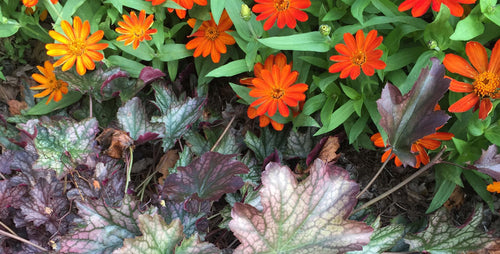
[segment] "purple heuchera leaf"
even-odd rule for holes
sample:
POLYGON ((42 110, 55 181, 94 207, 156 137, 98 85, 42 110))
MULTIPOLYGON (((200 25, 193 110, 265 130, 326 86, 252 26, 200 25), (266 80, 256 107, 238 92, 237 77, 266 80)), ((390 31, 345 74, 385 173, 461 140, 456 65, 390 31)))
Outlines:
POLYGON ((151 124, 147 117, 146 111, 141 101, 138 97, 135 97, 130 100, 123 106, 118 109, 117 116, 119 122, 124 131, 128 132, 131 138, 136 141, 142 137, 141 141, 143 142, 147 141, 146 138, 154 138, 159 137, 159 134, 164 132, 164 128, 159 124, 151 124))
POLYGON ((23 199, 23 203, 20 208, 25 221, 32 222, 37 227, 44 225, 47 231, 53 234, 59 231, 59 227, 61 224, 61 219, 68 211, 69 207, 69 203, 62 191, 63 189, 63 183, 56 180, 50 183, 41 177, 29 192, 29 197, 23 199))
POLYGON ((436 132, 436 128, 445 124, 450 117, 442 110, 434 111, 436 105, 448 89, 451 80, 444 78, 445 68, 436 58, 432 58, 432 69, 424 68, 415 84, 409 92, 403 96, 397 87, 389 83, 383 88, 381 97, 377 102, 377 107, 381 117, 380 124, 384 129, 389 137, 387 143, 391 146, 393 151, 405 165, 415 166, 415 156, 411 152, 411 145, 417 140, 425 136, 436 132))
POLYGON ((496 181, 500 181, 500 154, 497 153, 497 148, 495 144, 489 146, 487 150, 483 152, 481 156, 474 164, 474 165, 478 170, 478 171, 486 174, 490 176, 496 180, 496 181))
POLYGON ((361 250, 363 245, 369 242, 373 229, 364 223, 347 219, 356 203, 356 196, 359 191, 359 186, 353 181, 349 180, 348 172, 341 168, 332 165, 328 165, 318 159, 312 164, 311 175, 299 184, 289 168, 275 163, 270 163, 262 175, 262 187, 260 191, 261 201, 263 208, 262 213, 249 204, 235 203, 231 213, 232 219, 229 224, 230 228, 242 244, 236 248, 235 253, 251 253, 270 252, 281 253, 299 251, 306 253, 342 253, 353 250, 361 250))
POLYGON ((139 79, 140 79, 146 84, 148 84, 160 78, 165 76, 165 73, 158 69, 155 69, 149 66, 145 66, 141 71, 139 75, 139 79))
POLYGON ((81 224, 86 225, 77 229, 61 237, 59 244, 60 247, 58 251, 61 253, 110 253, 114 250, 122 246, 124 238, 133 238, 141 233, 136 222, 139 212, 138 204, 128 196, 123 199, 121 207, 110 207, 101 200, 87 200, 87 203, 76 201, 78 213, 82 219, 81 224))
POLYGON ((118 69, 112 69, 104 73, 108 75, 102 77, 106 78, 105 79, 102 83, 100 90, 101 95, 105 96, 104 95, 104 89, 109 86, 110 83, 114 80, 118 78, 127 78, 129 77, 128 73, 117 68, 118 69))
POLYGON ((8 215, 8 207, 19 208, 23 203, 21 197, 24 196, 28 189, 26 185, 20 186, 13 186, 9 180, 1 180, 0 183, 0 219, 5 219, 8 215))
POLYGON ((169 175, 165 181, 162 193, 172 200, 183 200, 196 193, 195 197, 205 200, 218 200, 224 194, 234 192, 243 186, 243 180, 235 174, 243 174, 248 173, 248 167, 242 163, 232 158, 236 155, 225 155, 213 152, 208 152, 191 162, 187 167, 179 167, 177 173, 169 175))
POLYGON ((306 165, 308 165, 309 166, 319 155, 324 145, 328 139, 328 135, 327 137, 322 138, 314 147, 308 155, 306 159, 306 165))
POLYGON ((24 150, 8 150, 4 152, 4 153, 0 155, 0 173, 5 174, 11 174, 11 170, 22 170, 31 168, 38 155, 32 154, 24 150))

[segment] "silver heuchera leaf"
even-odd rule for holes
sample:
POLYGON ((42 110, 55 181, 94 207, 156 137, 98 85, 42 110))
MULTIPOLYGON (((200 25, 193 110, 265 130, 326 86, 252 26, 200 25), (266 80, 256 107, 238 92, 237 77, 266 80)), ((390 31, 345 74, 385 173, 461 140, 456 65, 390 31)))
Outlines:
POLYGON ((90 167, 94 166, 98 150, 96 146, 95 137, 98 131, 98 121, 94 118, 90 118, 79 122, 75 122, 69 119, 63 119, 57 122, 41 123, 36 126, 37 130, 37 134, 34 141, 39 157, 33 166, 34 169, 39 169, 54 170, 59 178, 63 177, 68 171, 79 165, 86 165, 90 167))
POLYGON ((381 117, 380 124, 384 129, 388 136, 388 144, 392 147, 392 151, 397 155, 404 165, 415 166, 415 156, 411 152, 411 145, 417 140, 427 135, 434 133, 438 127, 443 126, 450 117, 443 110, 433 111, 436 105, 448 89, 451 80, 444 78, 445 68, 436 58, 432 58, 432 69, 424 68, 415 84, 409 92, 403 96, 397 87, 389 83, 382 90, 381 98, 377 102, 377 107, 381 117))
POLYGON ((158 124, 154 125, 150 123, 147 117, 146 111, 141 101, 138 97, 135 97, 130 100, 123 106, 119 108, 117 114, 117 118, 120 124, 124 131, 128 132, 131 138, 136 141, 140 139, 141 136, 145 136, 147 135, 156 138, 160 138, 164 131, 163 127, 158 124))
POLYGON ((230 228, 242 244, 236 248, 235 253, 258 253, 262 252, 283 253, 342 253, 353 250, 361 250, 363 245, 369 242, 373 229, 364 223, 347 219, 356 203, 356 195, 359 191, 359 186, 349 179, 347 171, 333 165, 328 165, 318 159, 312 166, 310 176, 299 184, 288 167, 273 163, 269 163, 262 175, 261 203, 263 207, 262 213, 248 204, 235 203, 231 214, 233 219, 229 223, 230 228))
POLYGON ((354 254, 377 253, 382 253, 392 248, 397 242, 401 240, 404 233, 405 233, 405 229, 404 225, 400 224, 393 224, 380 228, 380 217, 377 217, 377 220, 371 225, 375 229, 372 235, 368 244, 364 246, 362 251, 351 251, 346 254, 354 254))
POLYGON ((481 249, 484 245, 493 240, 493 238, 485 233, 479 231, 477 228, 482 219, 482 206, 479 205, 476 209, 476 212, 470 221, 459 227, 452 225, 446 210, 442 208, 435 213, 429 220, 428 226, 426 230, 417 234, 410 234, 405 236, 404 241, 410 245, 410 251, 426 251, 433 254, 446 254, 461 253, 467 251, 481 249))
POLYGON ((487 150, 483 152, 480 158, 474 164, 474 165, 478 170, 478 171, 486 174, 490 176, 496 180, 496 181, 500 181, 500 154, 497 153, 497 148, 495 144, 489 146, 487 150))

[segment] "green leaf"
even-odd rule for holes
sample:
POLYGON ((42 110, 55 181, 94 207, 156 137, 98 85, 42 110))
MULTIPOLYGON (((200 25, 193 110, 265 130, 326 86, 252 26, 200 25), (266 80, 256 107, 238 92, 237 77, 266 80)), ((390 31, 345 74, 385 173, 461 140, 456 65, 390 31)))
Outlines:
POLYGON ((405 243, 410 244, 410 251, 423 251, 435 254, 448 254, 459 253, 482 248, 487 243, 492 241, 492 237, 476 229, 481 224, 483 207, 478 205, 471 221, 459 227, 455 227, 450 217, 447 213, 446 209, 443 208, 439 210, 429 219, 429 223, 425 231, 417 234, 407 234, 404 239, 405 243))
POLYGON ((0 38, 7 37, 14 35, 19 29, 22 26, 16 21, 11 19, 3 18, 0 18, 0 38))
POLYGON ((302 109, 302 114, 309 115, 310 115, 315 112, 322 108, 326 100, 326 96, 322 93, 319 94, 314 96, 310 98, 308 98, 304 104, 303 111, 302 109))
POLYGON ((487 139, 492 143, 498 146, 500 146, 500 125, 497 123, 496 123, 485 130, 484 134, 486 138, 487 139))
POLYGON ((473 188, 476 193, 487 203, 489 207, 492 211, 495 210, 494 207, 492 194, 486 190, 486 185, 485 180, 481 178, 478 174, 482 174, 475 171, 468 170, 464 170, 463 173, 465 178, 473 188))
POLYGON ((336 110, 333 113, 330 118, 330 121, 327 123, 320 129, 314 134, 315 136, 323 134, 328 132, 336 128, 346 121, 355 111, 354 108, 354 101, 350 100, 349 101, 345 103, 336 110))
POLYGON ((474 118, 468 121, 467 129, 471 135, 475 136, 479 136, 483 135, 490 125, 491 121, 491 118, 488 118, 484 120, 482 120, 478 118, 474 118))
POLYGON ((428 43, 435 40, 440 51, 444 51, 448 48, 450 41, 450 37, 453 32, 453 29, 449 22, 451 15, 449 10, 447 7, 443 7, 438 14, 434 21, 427 26, 424 31, 424 40, 428 43))
POLYGON ((139 77, 139 75, 142 69, 146 66, 136 61, 131 60, 122 56, 112 55, 107 58, 110 64, 114 66, 118 66, 130 74, 131 77, 135 78, 139 77))
POLYGON ((322 19, 323 22, 331 21, 335 21, 338 20, 344 16, 347 12, 345 8, 337 8, 337 7, 329 10, 322 19))
POLYGON ((213 77, 229 77, 234 76, 241 73, 249 71, 248 70, 247 65, 245 59, 238 59, 240 60, 233 61, 228 63, 213 70, 209 72, 206 76, 213 77))
POLYGON ((83 96, 81 92, 75 91, 68 91, 68 93, 64 95, 63 96, 61 100, 57 102, 53 101, 52 101, 48 104, 46 104, 48 97, 46 97, 41 100, 34 106, 29 109, 25 114, 28 115, 44 115, 54 111, 57 110, 64 108, 80 100, 82 96, 83 96))
POLYGON ((364 23, 363 16, 363 12, 366 7, 370 4, 371 0, 357 0, 352 4, 351 9, 351 13, 355 19, 356 18, 362 25, 364 23))
MULTIPOLYGON (((72 17, 80 6, 85 3, 85 1, 77 0, 68 0, 64 5, 60 13, 61 14, 56 21, 55 24, 58 25, 64 20, 68 21, 71 25, 73 20, 72 17)), ((81 21, 84 22, 84 20, 81 21)))
POLYGON ((255 38, 250 28, 251 26, 257 38, 259 38, 262 36, 264 31, 261 22, 256 20, 256 15, 252 12, 251 18, 248 22, 243 20, 240 15, 241 6, 244 2, 241 0, 225 0, 225 8, 233 24, 238 35, 246 41, 251 41, 255 38))
POLYGON ((226 0, 210 0, 210 6, 212 15, 215 22, 217 25, 219 22, 219 20, 223 12, 225 5, 226 0))
POLYGON ((285 156, 289 158, 295 158, 297 157, 305 159, 313 148, 314 144, 313 138, 311 134, 311 128, 307 128, 309 129, 304 133, 296 131, 291 131, 286 143, 287 148, 284 153, 285 156))
POLYGON ((456 26, 455 31, 450 37, 451 40, 456 40, 465 41, 470 40, 477 36, 481 35, 484 31, 484 26, 481 20, 481 16, 480 7, 478 4, 470 13, 465 19, 459 21, 456 26))
POLYGON ((345 94, 348 97, 353 100, 357 100, 361 98, 361 96, 356 90, 351 87, 340 84, 340 85, 342 89, 345 94))
POLYGON ((155 55, 155 53, 151 47, 145 42, 140 43, 138 48, 137 49, 133 49, 132 44, 126 45, 124 45, 124 42, 120 41, 112 41, 113 44, 123 51, 131 55, 136 57, 141 60, 146 61, 151 61, 155 55))
POLYGON ((359 136, 363 131, 367 125, 369 115, 367 114, 365 114, 357 120, 348 132, 349 144, 352 144, 359 136))
POLYGON ((426 213, 430 213, 436 210, 442 206, 448 199, 451 195, 456 186, 456 184, 455 183, 445 179, 441 183, 437 189, 436 193, 435 194, 431 203, 426 211, 426 213))
POLYGON ((118 109, 117 118, 124 131, 128 132, 131 138, 136 141, 140 139, 140 137, 147 134, 151 135, 156 136, 164 131, 158 126, 154 126, 148 121, 146 111, 141 101, 138 97, 135 97, 130 100, 124 105, 118 109))
POLYGON ((229 83, 234 92, 246 103, 249 105, 250 104, 254 101, 256 100, 256 98, 249 95, 249 93, 251 90, 251 89, 245 86, 237 85, 233 83, 229 83))
POLYGON ((497 0, 482 0, 484 1, 480 1, 481 12, 490 20, 498 26, 500 26, 500 15, 499 6, 496 6, 497 2, 497 0))
POLYGON ((78 165, 87 165, 96 159, 97 153, 97 148, 95 142, 95 135, 99 132, 97 120, 93 117, 79 122, 75 122, 70 119, 63 119, 57 122, 41 123, 37 125, 37 135, 34 141, 39 156, 33 167, 39 169, 50 170, 54 170, 59 178, 63 177, 68 171, 72 170, 78 165))
POLYGON ((162 61, 167 62, 181 59, 192 56, 192 51, 186 49, 185 44, 175 44, 169 43, 171 44, 166 44, 162 46, 160 52, 159 50, 158 58, 162 61))
POLYGON ((274 152, 275 150, 282 151, 286 143, 287 139, 287 135, 283 135, 283 133, 274 131, 269 128, 264 128, 261 132, 261 136, 259 137, 249 131, 245 135, 244 143, 248 146, 249 149, 253 151, 256 157, 259 162, 263 162, 265 158, 274 152))
POLYGON ((434 166, 435 169, 436 179, 447 180, 452 182, 459 186, 464 187, 461 177, 462 171, 464 171, 460 167, 448 164, 441 163, 434 166))
POLYGON ((316 52, 327 52, 330 48, 329 44, 325 36, 321 35, 318 31, 313 31, 315 32, 310 32, 278 37, 271 37, 257 40, 266 46, 274 49, 283 50, 311 51, 316 52))
MULTIPOLYGON (((385 227, 380 228, 380 227, 377 228, 372 225, 375 229, 372 235, 368 244, 364 246, 362 251, 355 251, 347 252, 347 254, 353 254, 376 253, 383 253, 383 252, 391 249, 402 237, 405 231, 404 225, 399 224, 392 224, 385 227)), ((380 217, 378 217, 376 222, 380 220, 380 217)))
POLYGON ((273 162, 269 163, 262 175, 262 187, 260 191, 262 209, 258 210, 249 204, 235 203, 231 213, 232 219, 229 224, 231 230, 241 243, 236 249, 234 253, 340 253, 352 250, 360 250, 362 245, 368 244, 373 229, 365 223, 346 219, 356 204, 355 196, 359 190, 358 185, 349 179, 349 173, 342 168, 329 166, 317 158, 311 168, 311 175, 299 183, 289 168, 273 162))

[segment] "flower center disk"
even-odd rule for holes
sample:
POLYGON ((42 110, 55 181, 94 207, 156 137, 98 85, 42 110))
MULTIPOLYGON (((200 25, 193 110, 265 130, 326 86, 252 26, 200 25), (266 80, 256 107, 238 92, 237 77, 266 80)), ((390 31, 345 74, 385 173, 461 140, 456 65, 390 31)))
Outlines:
POLYGON ((277 11, 286 11, 288 9, 290 4, 289 0, 275 0, 274 6, 277 11))
POLYGON ((219 37, 219 33, 216 28, 212 27, 208 27, 210 28, 207 28, 205 32, 205 36, 209 39, 213 41, 214 40, 219 37))
POLYGON ((285 92, 284 89, 278 88, 273 88, 272 90, 271 97, 274 99, 280 99, 284 96, 285 92))
POLYGON ((481 73, 475 77, 475 81, 473 83, 474 88, 474 92, 479 96, 484 97, 493 97, 496 93, 500 92, 500 75, 495 74, 495 73, 488 72, 485 72, 481 73))
POLYGON ((73 55, 80 56, 84 53, 86 44, 82 41, 77 40, 72 42, 68 45, 69 49, 73 55))
POLYGON ((352 58, 352 63, 360 66, 364 64, 366 61, 366 55, 363 51, 359 51, 355 53, 352 58))

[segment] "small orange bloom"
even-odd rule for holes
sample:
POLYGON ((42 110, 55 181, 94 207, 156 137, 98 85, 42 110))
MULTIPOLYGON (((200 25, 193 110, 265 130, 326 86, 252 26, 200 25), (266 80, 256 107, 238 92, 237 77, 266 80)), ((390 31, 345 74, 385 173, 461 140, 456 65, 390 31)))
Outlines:
POLYGON ((153 6, 158 5, 159 5, 165 2, 167 0, 147 0, 145 1, 152 2, 152 4, 153 6))
MULTIPOLYGON (((210 54, 213 62, 217 64, 220 60, 220 54, 228 52, 227 51, 226 45, 231 45, 235 43, 235 39, 227 33, 228 30, 233 24, 225 10, 224 10, 217 26, 211 14, 211 20, 203 22, 199 29, 188 37, 197 37, 187 43, 186 46, 187 50, 195 49, 193 56, 197 57, 201 55, 205 57, 210 54)), ((188 23, 193 29, 196 22, 196 19, 189 19, 188 23)))
POLYGON ((432 9, 439 13, 441 4, 445 5, 449 8, 452 15, 457 17, 461 17, 464 11, 461 4, 472 4, 476 2, 476 0, 407 0, 400 4, 398 10, 401 12, 411 9, 413 10, 411 12, 413 17, 417 17, 421 16, 427 12, 432 2, 432 9))
POLYGON ((273 116, 276 112, 278 110, 281 115, 288 118, 289 112, 289 106, 294 107, 298 106, 299 101, 305 100, 305 96, 304 92, 308 89, 308 85, 303 83, 294 84, 298 76, 298 71, 291 71, 291 65, 286 64, 282 67, 275 63, 270 69, 264 69, 260 70, 260 77, 257 76, 252 79, 252 89, 249 94, 250 96, 258 98, 254 102, 250 104, 250 107, 255 107, 260 105, 257 109, 257 115, 263 115, 267 112, 269 116, 273 116))
MULTIPOLYGON (((37 5, 38 1, 39 0, 22 0, 24 6, 29 7, 33 7, 33 6, 37 5)), ((57 0, 51 0, 52 4, 55 4, 59 1, 57 0)))
POLYGON ((340 72, 340 78, 347 78, 349 75, 352 80, 358 78, 361 68, 366 75, 370 76, 374 75, 376 69, 383 69, 387 66, 383 61, 379 60, 383 54, 383 50, 376 50, 383 40, 382 36, 377 36, 377 30, 371 30, 365 38, 364 34, 362 30, 358 30, 356 34, 356 39, 351 33, 344 33, 344 40, 345 44, 337 44, 335 48, 341 55, 331 55, 330 60, 338 62, 329 67, 329 72, 332 73, 340 72))
POLYGON ((76 69, 78 74, 82 75, 86 74, 86 70, 92 70, 96 67, 93 61, 100 61, 104 58, 103 54, 98 52, 98 50, 102 50, 108 47, 108 43, 97 43, 103 38, 104 32, 99 30, 89 36, 90 32, 90 23, 86 20, 83 24, 79 17, 75 17, 73 21, 74 28, 65 20, 61 21, 61 26, 66 36, 63 35, 53 30, 49 30, 49 35, 54 39, 62 43, 63 44, 55 43, 47 44, 46 47, 48 56, 63 56, 53 64, 56 67, 62 65, 62 70, 66 71, 72 67, 76 63, 76 69))
MULTIPOLYGON (((445 132, 437 132, 426 136, 414 142, 411 147, 411 152, 415 154, 416 162, 414 168, 419 168, 421 164, 424 165, 428 164, 430 161, 429 157, 425 149, 434 150, 440 147, 441 141, 446 140, 451 140, 454 134, 445 132)), ((388 158, 391 153, 392 148, 386 146, 380 133, 377 133, 373 135, 370 138, 376 147, 388 148, 382 156, 381 161, 384 162, 388 159, 391 159, 395 157, 395 165, 399 167, 403 164, 398 157, 393 153, 390 158, 388 158)))
POLYGON ((279 123, 273 120, 267 116, 265 115, 261 115, 260 117, 257 113, 257 109, 254 107, 249 107, 247 111, 247 114, 250 119, 253 119, 259 116, 259 125, 262 128, 268 126, 270 123, 276 131, 280 131, 283 130, 284 126, 284 124, 279 123))
POLYGON ((493 182, 493 183, 488 185, 487 188, 487 189, 489 192, 493 192, 500 193, 500 181, 495 181, 497 182, 493 182))
POLYGON ((130 16, 123 15, 124 22, 120 21, 118 23, 119 27, 115 29, 117 33, 123 34, 115 39, 118 41, 125 41, 125 45, 133 44, 133 49, 136 49, 143 40, 152 40, 151 34, 155 34, 157 31, 157 29, 149 29, 153 23, 154 15, 152 14, 146 18, 145 10, 141 10, 138 18, 134 11, 130 12, 130 16))
POLYGON ((68 94, 68 84, 61 80, 57 80, 54 71, 53 65, 48 61, 44 61, 44 67, 38 65, 37 68, 43 75, 37 74, 38 73, 32 74, 32 78, 40 84, 36 86, 31 87, 30 89, 35 90, 45 90, 33 96, 36 98, 40 98, 49 95, 49 97, 46 103, 47 105, 53 98, 56 103, 62 99, 62 94, 68 94))
POLYGON ((264 30, 269 30, 274 24, 277 19, 277 25, 279 29, 284 28, 285 24, 289 27, 293 29, 296 27, 297 20, 303 22, 308 20, 308 15, 300 9, 307 9, 311 4, 311 0, 254 0, 258 3, 253 6, 252 10, 257 13, 261 13, 255 19, 259 21, 267 19, 267 20, 264 24, 264 30))
POLYGON ((448 111, 453 112, 464 112, 472 108, 475 112, 479 107, 479 119, 485 119, 493 107, 491 100, 500 98, 500 40, 498 40, 493 48, 489 64, 488 63, 488 57, 485 49, 479 42, 468 42, 466 45, 466 53, 472 65, 472 66, 463 58, 454 54, 447 54, 444 59, 443 63, 448 71, 459 74, 463 76, 474 80, 472 84, 461 82, 451 78, 449 91, 470 93, 450 106, 448 111))
MULTIPOLYGON (((186 9, 186 10, 185 10, 179 9, 175 9, 176 14, 180 19, 184 19, 186 15, 186 11, 187 10, 192 9, 192 8, 194 4, 195 3, 201 6, 206 6, 207 4, 207 0, 172 0, 182 7, 186 9)), ((173 8, 168 8, 169 13, 170 12, 173 12, 175 10, 173 8)))

